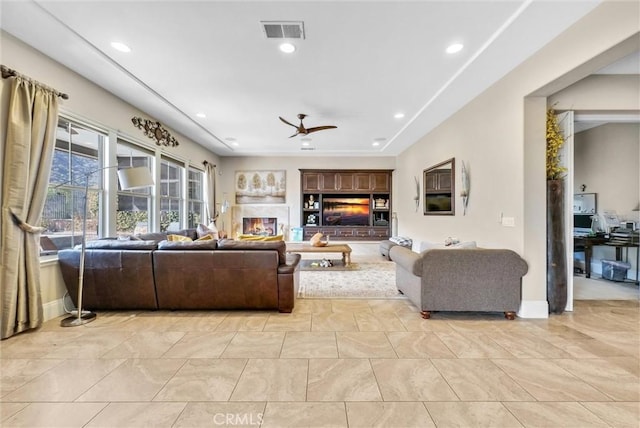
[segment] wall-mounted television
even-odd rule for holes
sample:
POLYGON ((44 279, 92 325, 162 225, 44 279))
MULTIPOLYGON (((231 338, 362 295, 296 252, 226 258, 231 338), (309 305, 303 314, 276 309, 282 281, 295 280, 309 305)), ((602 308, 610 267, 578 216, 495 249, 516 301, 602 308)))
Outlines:
POLYGON ((346 197, 323 197, 322 211, 323 225, 331 226, 335 225, 360 226, 370 226, 370 199, 367 197, 346 197))

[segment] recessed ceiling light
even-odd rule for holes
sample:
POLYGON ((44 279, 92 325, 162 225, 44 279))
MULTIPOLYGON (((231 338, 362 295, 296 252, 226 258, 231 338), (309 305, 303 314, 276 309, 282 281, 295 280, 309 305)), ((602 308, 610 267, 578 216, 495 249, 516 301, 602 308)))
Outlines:
POLYGON ((286 42, 281 44, 280 43, 279 48, 280 50, 285 53, 290 53, 294 52, 296 48, 293 44, 286 42))
POLYGON ((128 53, 131 51, 130 47, 125 44, 121 42, 117 42, 113 41, 115 42, 111 42, 111 46, 115 49, 121 52, 128 53))
POLYGON ((202 118, 206 118, 206 114, 201 112, 200 112, 196 114, 197 117, 202 118))
POLYGON ((394 115, 394 118, 399 119, 404 118, 404 113, 399 112, 394 115))
POLYGON ((382 137, 378 138, 375 138, 373 141, 372 146, 376 147, 383 143, 385 140, 386 142, 386 138, 382 137))
POLYGON ((446 48, 446 52, 450 54, 456 53, 462 50, 464 46, 463 44, 459 43, 456 43, 452 44, 446 48))
POLYGON ((237 141, 233 141, 232 144, 232 145, 237 147, 238 145, 239 147, 239 143, 237 141))

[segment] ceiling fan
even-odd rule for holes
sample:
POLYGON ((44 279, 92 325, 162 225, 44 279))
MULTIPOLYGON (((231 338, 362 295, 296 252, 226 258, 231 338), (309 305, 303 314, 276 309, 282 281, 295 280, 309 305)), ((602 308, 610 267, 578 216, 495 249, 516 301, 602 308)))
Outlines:
POLYGON ((307 115, 303 114, 298 114, 297 116, 300 120, 300 125, 298 126, 294 125, 283 118, 279 117, 282 122, 296 128, 296 133, 290 136, 289 138, 295 137, 300 134, 305 135, 314 132, 322 130, 331 129, 337 128, 337 126, 327 125, 329 126, 321 126, 309 128, 305 128, 302 121, 307 115))

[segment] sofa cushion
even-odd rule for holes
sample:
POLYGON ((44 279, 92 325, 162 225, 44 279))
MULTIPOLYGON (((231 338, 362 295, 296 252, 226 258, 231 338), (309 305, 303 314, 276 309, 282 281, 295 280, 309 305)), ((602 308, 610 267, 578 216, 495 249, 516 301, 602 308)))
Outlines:
POLYGON ((213 239, 209 239, 207 240, 185 241, 173 241, 165 240, 161 241, 158 245, 158 250, 215 250, 217 247, 217 240, 213 239))
POLYGON ((88 249, 109 249, 120 250, 124 249, 129 250, 155 250, 157 247, 157 242, 153 240, 118 240, 108 239, 104 240, 87 241, 85 248, 88 249))
POLYGON ((152 240, 158 242, 167 239, 167 234, 164 232, 152 232, 148 233, 143 233, 135 234, 134 237, 140 240, 152 240))
POLYGON ((278 252, 278 259, 280 265, 286 264, 286 245, 284 241, 238 241, 227 239, 218 241, 218 249, 223 250, 274 250, 278 252))

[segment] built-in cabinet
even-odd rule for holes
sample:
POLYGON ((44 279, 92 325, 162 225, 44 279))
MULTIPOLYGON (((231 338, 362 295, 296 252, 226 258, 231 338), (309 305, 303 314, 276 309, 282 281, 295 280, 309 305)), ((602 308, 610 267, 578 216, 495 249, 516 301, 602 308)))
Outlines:
POLYGON ((304 240, 310 239, 317 232, 336 240, 381 240, 391 236, 392 182, 392 170, 315 170, 301 169, 301 217, 304 240))

